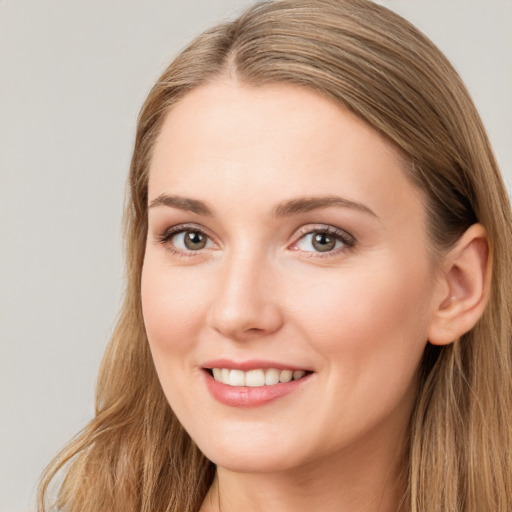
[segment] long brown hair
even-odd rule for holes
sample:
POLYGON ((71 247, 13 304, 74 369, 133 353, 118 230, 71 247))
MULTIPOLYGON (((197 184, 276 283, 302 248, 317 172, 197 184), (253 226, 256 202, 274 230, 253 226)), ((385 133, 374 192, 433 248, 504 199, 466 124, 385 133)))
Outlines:
POLYGON ((475 328, 447 347, 426 346, 404 466, 407 472, 405 506, 413 512, 509 512, 512 508, 512 324, 512 218, 507 195, 482 122, 459 76, 441 52, 421 33, 397 14, 366 0, 281 0, 257 3, 236 20, 207 30, 178 55, 152 89, 140 113, 129 180, 130 194, 126 208, 127 287, 121 315, 101 367, 96 398, 96 415, 85 429, 56 458, 46 470, 39 491, 39 511, 44 511, 50 484, 63 471, 55 507, 71 512, 160 511, 197 512, 213 479, 215 467, 199 451, 175 417, 162 392, 150 356, 141 312, 140 283, 147 227, 147 185, 152 149, 166 114, 190 90, 227 74, 254 86, 275 83, 287 83, 310 88, 344 106, 394 143, 407 161, 410 179, 425 193, 433 253, 443 253, 472 224, 479 221, 487 231, 493 263, 493 274, 489 304, 475 328))

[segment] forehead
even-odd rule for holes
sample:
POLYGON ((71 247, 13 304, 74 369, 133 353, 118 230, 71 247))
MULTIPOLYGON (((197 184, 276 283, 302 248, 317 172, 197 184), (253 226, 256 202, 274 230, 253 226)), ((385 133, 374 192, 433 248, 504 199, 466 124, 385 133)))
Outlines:
POLYGON ((369 203, 370 208, 384 210, 394 204, 398 211, 401 204, 406 210, 414 207, 422 215, 421 193, 406 179, 403 160, 392 144, 365 123, 338 105, 310 89, 284 84, 256 87, 243 86, 227 81, 219 81, 195 89, 183 98, 166 117, 154 149, 149 178, 149 200, 163 193, 178 193, 208 201, 227 200, 240 203, 241 208, 253 203, 261 206, 299 195, 338 194, 349 199, 369 203))

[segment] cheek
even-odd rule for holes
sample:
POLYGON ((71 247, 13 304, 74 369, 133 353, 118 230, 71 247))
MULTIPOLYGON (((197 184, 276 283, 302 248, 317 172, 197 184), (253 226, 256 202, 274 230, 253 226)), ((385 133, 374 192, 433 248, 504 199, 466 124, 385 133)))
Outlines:
POLYGON ((191 404, 188 397, 190 392, 188 381, 184 378, 196 362, 191 359, 194 352, 195 342, 199 337, 199 332, 204 322, 198 297, 204 296, 204 281, 192 271, 173 272, 171 267, 157 255, 148 251, 142 272, 141 291, 142 306, 145 326, 152 357, 163 390, 175 413, 181 421, 186 423, 186 418, 195 415, 194 409, 198 404, 197 400, 191 404))
POLYGON ((316 276, 314 282, 307 282, 304 273, 301 280, 294 279, 295 289, 290 296, 298 297, 297 306, 301 311, 299 316, 309 325, 308 330, 321 332, 326 339, 334 342, 338 337, 356 336, 358 332, 364 332, 368 343, 373 343, 381 335, 389 331, 402 332, 405 338, 426 330, 428 294, 428 279, 423 269, 406 272, 397 268, 385 268, 381 266, 373 271, 371 267, 361 270, 355 269, 345 269, 336 276, 328 275, 322 281, 316 276), (357 325, 358 330, 350 329, 357 325))
POLYGON ((339 389, 358 387, 368 398, 371 393, 379 394, 376 384, 381 387, 384 396, 385 388, 403 392, 413 379, 427 341, 428 323, 428 273, 423 267, 409 271, 390 265, 386 268, 381 263, 373 272, 370 265, 363 270, 349 269, 340 274, 338 279, 330 278, 309 286, 303 281, 294 295, 302 298, 298 316, 302 331, 307 333, 310 341, 322 357, 331 379, 339 389))
POLYGON ((424 284, 427 280, 420 270, 410 273, 389 272, 381 266, 379 271, 372 272, 368 267, 363 273, 353 269, 338 280, 326 279, 321 286, 306 286, 297 294, 303 297, 300 317, 300 330, 307 335, 310 344, 320 357, 319 374, 324 391, 322 401, 316 404, 318 418, 331 418, 333 444, 338 439, 355 439, 376 425, 387 424, 397 431, 407 422, 415 395, 417 369, 422 357, 426 341, 428 311, 426 305, 424 284), (385 418, 392 418, 390 424, 385 418))
POLYGON ((190 346, 191 335, 200 324, 201 314, 201 308, 198 299, 204 292, 204 284, 197 272, 191 271, 172 272, 168 265, 149 253, 146 258, 143 269, 141 287, 143 315, 149 342, 154 353, 155 349, 180 353, 190 346))

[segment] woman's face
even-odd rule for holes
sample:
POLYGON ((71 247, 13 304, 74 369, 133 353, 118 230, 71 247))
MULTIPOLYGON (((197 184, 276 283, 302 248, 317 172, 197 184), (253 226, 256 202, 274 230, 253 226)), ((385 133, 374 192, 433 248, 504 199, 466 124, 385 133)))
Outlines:
POLYGON ((142 303, 149 343, 162 387, 177 417, 205 455, 219 465, 240 471, 268 471, 294 468, 363 449, 377 457, 383 446, 395 450, 406 428, 414 397, 416 373, 428 337, 429 323, 435 307, 435 277, 428 250, 425 213, 420 193, 406 180, 401 161, 392 146, 364 123, 311 90, 287 85, 274 85, 255 88, 219 81, 193 90, 168 114, 154 149, 149 181, 149 228, 142 280, 142 303))

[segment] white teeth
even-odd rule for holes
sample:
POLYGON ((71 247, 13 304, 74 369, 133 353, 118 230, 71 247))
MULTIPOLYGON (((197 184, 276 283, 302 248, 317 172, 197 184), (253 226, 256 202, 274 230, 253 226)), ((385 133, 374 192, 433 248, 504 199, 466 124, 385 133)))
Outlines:
POLYGON ((245 374, 242 370, 238 370, 234 369, 229 372, 229 385, 234 386, 245 386, 245 374))
POLYGON ((294 380, 298 380, 306 375, 306 371, 302 370, 279 370, 274 368, 266 369, 256 369, 245 372, 237 369, 217 368, 213 368, 212 371, 214 379, 219 382, 232 386, 239 387, 243 386, 252 387, 261 387, 267 385, 275 385, 279 383, 286 383, 294 380))
POLYGON ((274 385, 279 383, 279 370, 275 369, 268 369, 265 374, 265 385, 274 385))
POLYGON ((246 372, 245 377, 245 385, 249 387, 260 387, 265 385, 265 374, 263 370, 257 369, 258 370, 253 370, 246 372))
POLYGON ((292 380, 293 376, 293 372, 290 370, 282 370, 279 377, 279 381, 282 383, 290 382, 292 380))

